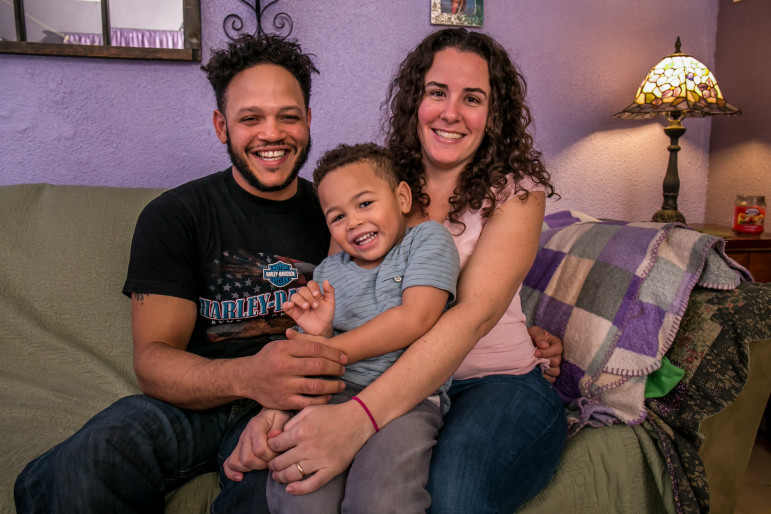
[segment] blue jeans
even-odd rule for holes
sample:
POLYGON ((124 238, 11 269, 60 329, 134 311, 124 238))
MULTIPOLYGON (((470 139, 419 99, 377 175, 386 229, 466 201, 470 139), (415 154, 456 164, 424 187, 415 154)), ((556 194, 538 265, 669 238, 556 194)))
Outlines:
POLYGON ((222 493, 212 507, 212 512, 267 512, 264 490, 268 472, 249 472, 242 483, 230 482, 222 473, 220 464, 230 454, 247 422, 261 407, 253 401, 244 400, 209 410, 201 411, 181 409, 143 395, 124 397, 92 418, 75 434, 28 464, 17 479, 14 491, 17 511, 21 514, 30 512, 61 513, 75 512, 82 513, 163 513, 165 509, 165 495, 196 476, 219 468, 222 493))
POLYGON ((438 514, 463 513, 513 513, 518 507, 538 493, 549 481, 560 459, 566 438, 567 423, 564 408, 553 386, 542 377, 541 371, 538 367, 526 375, 492 375, 481 378, 454 381, 450 390, 451 405, 432 455, 428 486, 432 499, 430 512, 438 514))

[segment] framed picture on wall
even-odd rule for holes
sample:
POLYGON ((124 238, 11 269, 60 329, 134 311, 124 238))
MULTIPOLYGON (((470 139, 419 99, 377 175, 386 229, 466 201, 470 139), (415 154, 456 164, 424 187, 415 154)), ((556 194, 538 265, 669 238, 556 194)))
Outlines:
POLYGON ((483 23, 483 0, 431 0, 431 23, 437 25, 449 25, 460 26, 481 27, 483 23))

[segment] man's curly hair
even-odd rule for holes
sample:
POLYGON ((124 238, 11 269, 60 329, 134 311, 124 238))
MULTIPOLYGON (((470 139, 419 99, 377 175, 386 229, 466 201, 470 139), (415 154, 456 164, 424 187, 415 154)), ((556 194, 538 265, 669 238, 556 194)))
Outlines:
MULTIPOLYGON (((433 62, 434 55, 440 50, 451 48, 474 53, 485 59, 488 64, 491 91, 489 107, 488 129, 472 160, 461 174, 458 184, 449 200, 451 207, 449 218, 451 222, 461 224, 459 219, 466 209, 477 210, 482 208, 486 199, 491 203, 482 210, 483 217, 489 217, 503 197, 508 177, 513 177, 517 191, 523 191, 520 180, 527 175, 537 184, 541 184, 550 198, 556 194, 541 159, 541 153, 534 148, 533 137, 528 131, 532 120, 530 110, 525 103, 526 83, 504 48, 489 36, 462 28, 448 28, 430 34, 405 58, 389 86, 386 99, 381 107, 385 108, 384 129, 387 145, 403 178, 412 189, 413 207, 425 213, 431 199, 424 191, 425 182, 421 143, 418 138, 418 110, 425 93, 425 77, 433 62)), ((523 192, 522 199, 527 199, 528 191, 523 192)))
POLYGON ((225 95, 227 88, 234 76, 244 70, 256 65, 265 63, 278 65, 284 67, 298 80, 304 97, 305 107, 309 107, 312 73, 319 73, 313 62, 313 55, 304 53, 297 42, 277 35, 268 34, 257 36, 243 35, 229 44, 226 48, 219 50, 213 50, 208 63, 200 67, 206 74, 214 90, 218 109, 224 114, 226 100, 225 95))
POLYGON ((362 162, 370 163, 377 177, 386 181, 392 189, 396 189, 400 182, 399 175, 394 165, 391 154, 386 148, 373 143, 363 143, 353 145, 341 144, 325 153, 318 161, 313 174, 313 180, 316 190, 326 175, 335 170, 347 165, 362 162))

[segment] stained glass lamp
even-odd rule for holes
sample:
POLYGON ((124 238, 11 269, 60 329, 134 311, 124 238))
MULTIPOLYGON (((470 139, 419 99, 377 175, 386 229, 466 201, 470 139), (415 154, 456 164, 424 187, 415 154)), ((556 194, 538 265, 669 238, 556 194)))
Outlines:
POLYGON ((668 117, 669 124, 664 130, 670 141, 668 166, 663 184, 663 207, 653 215, 652 222, 685 222, 684 216, 678 211, 677 202, 680 184, 677 165, 677 153, 680 149, 679 140, 686 131, 681 122, 684 117, 702 117, 716 115, 740 115, 741 111, 725 100, 713 74, 705 65, 693 57, 680 52, 681 44, 679 36, 675 45, 675 53, 666 57, 653 67, 638 89, 633 103, 612 118, 631 119, 646 119, 661 115, 668 117))

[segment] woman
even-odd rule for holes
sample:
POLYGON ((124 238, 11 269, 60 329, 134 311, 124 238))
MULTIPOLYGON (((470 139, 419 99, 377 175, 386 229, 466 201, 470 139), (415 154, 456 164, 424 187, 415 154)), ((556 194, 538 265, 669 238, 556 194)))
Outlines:
MULTIPOLYGON (((522 316, 517 292, 534 259, 544 213, 545 196, 555 194, 528 132, 530 113, 524 102, 525 83, 503 48, 485 34, 455 28, 432 33, 404 60, 389 90, 390 115, 387 142, 414 193, 411 225, 430 219, 444 223, 452 233, 462 258, 456 305, 449 309, 426 335, 414 342, 391 368, 357 396, 367 408, 354 402, 306 408, 285 425, 283 433, 267 442, 273 452, 282 453, 269 461, 275 480, 288 483, 288 490, 299 495, 314 490, 346 468, 376 428, 395 419, 434 391, 454 372, 450 409, 433 453, 428 487, 434 512, 511 512, 534 495, 548 482, 560 458, 566 433, 565 413, 553 387, 544 379, 522 316), (296 467, 302 461, 303 475, 296 467)), ((274 456, 262 453, 265 462, 274 456)))

